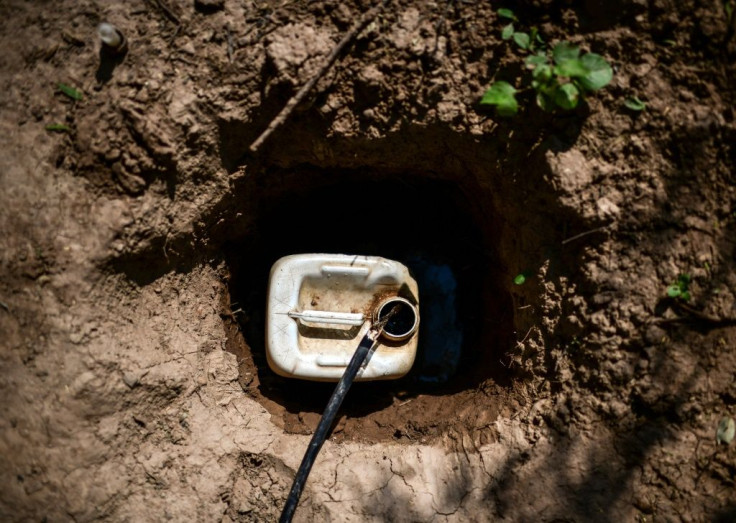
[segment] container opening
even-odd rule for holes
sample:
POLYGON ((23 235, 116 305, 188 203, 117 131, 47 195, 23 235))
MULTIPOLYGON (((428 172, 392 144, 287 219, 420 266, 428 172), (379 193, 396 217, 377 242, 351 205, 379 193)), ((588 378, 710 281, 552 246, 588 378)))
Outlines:
POLYGON ((377 319, 379 321, 383 319, 393 310, 393 314, 384 327, 383 333, 388 339, 398 341, 407 339, 415 332, 419 319, 415 307, 406 300, 401 298, 394 298, 386 301, 378 308, 377 319))

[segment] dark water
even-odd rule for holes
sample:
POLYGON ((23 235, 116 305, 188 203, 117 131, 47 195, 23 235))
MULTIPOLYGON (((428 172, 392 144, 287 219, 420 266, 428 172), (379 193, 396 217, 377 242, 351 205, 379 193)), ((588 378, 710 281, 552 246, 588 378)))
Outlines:
POLYGON ((413 373, 419 382, 441 384, 451 379, 459 366, 463 341, 463 327, 458 314, 457 293, 458 286, 456 277, 449 265, 418 256, 404 260, 418 284, 419 290, 420 326, 418 351, 413 373))
POLYGON ((415 314, 412 307, 401 301, 397 301, 388 303, 382 307, 379 315, 379 319, 383 318, 393 310, 395 309, 395 313, 391 317, 385 325, 384 330, 389 334, 396 336, 402 336, 408 333, 413 327, 415 320, 415 314))

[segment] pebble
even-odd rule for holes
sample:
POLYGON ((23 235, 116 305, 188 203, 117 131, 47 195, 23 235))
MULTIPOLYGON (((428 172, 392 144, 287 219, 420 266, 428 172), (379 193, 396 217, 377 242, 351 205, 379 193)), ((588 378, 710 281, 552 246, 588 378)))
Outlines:
POLYGON ((126 386, 132 389, 133 388, 140 383, 139 377, 136 373, 130 372, 126 372, 123 376, 123 380, 126 386))

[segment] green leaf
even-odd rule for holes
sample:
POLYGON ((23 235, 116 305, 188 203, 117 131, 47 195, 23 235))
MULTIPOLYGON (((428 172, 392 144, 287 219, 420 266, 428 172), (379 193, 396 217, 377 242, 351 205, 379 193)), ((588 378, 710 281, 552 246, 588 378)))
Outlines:
POLYGON ((508 83, 503 81, 498 81, 491 85, 484 94, 480 102, 483 105, 489 105, 496 106, 497 111, 500 116, 512 116, 518 112, 518 103, 515 97, 516 89, 508 83))
POLYGON ((680 296, 682 292, 679 286, 677 285, 671 285, 667 287, 667 295, 672 298, 676 298, 680 296))
POLYGON ((727 445, 731 443, 736 435, 736 423, 733 418, 727 417, 723 417, 720 421, 717 427, 716 436, 717 444, 724 443, 727 445))
POLYGON ((554 101, 557 105, 563 109, 568 110, 574 109, 577 106, 579 98, 579 91, 577 87, 571 83, 567 83, 560 86, 555 90, 554 101))
POLYGON ((690 282, 691 282, 691 278, 690 274, 686 273, 683 273, 678 276, 678 284, 679 284, 681 288, 687 289, 690 282))
POLYGON ((535 26, 530 29, 530 41, 529 50, 533 49, 536 42, 536 40, 538 36, 538 28, 535 26))
POLYGON ((523 49, 528 49, 530 44, 530 38, 528 34, 520 32, 513 33, 513 39, 518 46, 523 49))
POLYGON ((57 123, 51 124, 45 126, 46 131, 57 132, 68 132, 70 129, 67 125, 57 123))
POLYGON ((584 77, 591 72, 583 63, 580 59, 570 59, 558 63, 554 69, 554 73, 559 76, 578 78, 584 77))
POLYGON ((582 56, 581 61, 584 66, 589 69, 589 73, 579 78, 581 85, 587 90, 594 91, 600 89, 608 84, 612 80, 613 72, 609 63, 600 55, 592 53, 588 53, 582 56))
POLYGON ((685 301, 689 301, 691 297, 690 292, 686 290, 684 291, 682 291, 680 295, 680 298, 685 301))
POLYGON ((78 90, 68 85, 62 83, 58 83, 57 86, 60 92, 72 99, 79 101, 83 99, 83 94, 78 90))
POLYGON ((519 285, 520 285, 524 284, 526 280, 526 276, 522 273, 515 276, 515 278, 513 280, 514 284, 519 285))
POLYGON ((637 96, 633 96, 625 99, 623 103, 625 107, 633 111, 639 112, 645 110, 647 105, 641 100, 637 96))
POLYGON ((513 36, 514 32, 514 27, 513 23, 509 24, 503 28, 502 33, 502 38, 503 40, 507 40, 511 38, 513 36))
POLYGON ((573 60, 578 58, 580 54, 580 48, 568 42, 563 41, 555 45, 552 52, 555 63, 560 64, 565 61, 569 60, 573 60))
POLYGON ((553 75, 551 66, 547 64, 538 65, 533 71, 532 75, 534 88, 537 89, 542 86, 546 84, 551 80, 553 75), (534 85, 535 81, 537 85, 534 85))
POLYGON ((539 107, 546 112, 550 112, 554 109, 554 105, 547 94, 543 92, 538 92, 536 98, 536 102, 539 107))
POLYGON ((513 11, 507 8, 502 8, 498 9, 497 14, 501 17, 513 20, 516 20, 516 16, 514 15, 513 11))
POLYGON ((543 53, 539 54, 529 56, 525 59, 525 63, 532 69, 536 68, 537 66, 544 65, 548 63, 548 59, 543 53))

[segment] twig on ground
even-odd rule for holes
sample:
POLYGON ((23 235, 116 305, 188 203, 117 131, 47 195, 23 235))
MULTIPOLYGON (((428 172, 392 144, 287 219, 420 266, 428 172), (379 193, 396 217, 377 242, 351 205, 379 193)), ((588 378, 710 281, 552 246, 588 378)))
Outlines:
POLYGON ((242 36, 239 45, 250 45, 259 40, 264 36, 275 30, 280 25, 278 21, 273 18, 270 12, 259 17, 245 32, 242 36), (256 37, 251 41, 247 40, 250 34, 257 29, 256 37), (273 27, 268 28, 270 24, 273 27))
POLYGON ((677 303, 675 306, 699 321, 710 324, 714 326, 725 326, 736 325, 736 318, 728 317, 724 318, 710 315, 697 310, 683 303, 677 303))
POLYGON ((176 25, 179 26, 181 25, 180 19, 178 17, 166 4, 163 0, 152 0, 156 5, 164 14, 168 19, 176 25))
POLYGON ((1 301, 0 302, 0 306, 8 312, 9 312, 9 306, 5 303, 1 301))
POLYGON ((566 244, 594 233, 600 232, 610 228, 612 224, 607 224, 607 225, 586 231, 566 239, 561 242, 562 245, 566 245, 566 244))
POLYGON ((675 307, 689 316, 681 316, 674 318, 665 318, 657 320, 656 323, 661 325, 666 324, 696 322, 704 323, 710 328, 716 328, 732 326, 736 326, 736 318, 727 317, 723 318, 709 315, 691 307, 683 303, 675 303, 675 307))
POLYGON ((286 104, 284 107, 270 123, 263 133, 251 144, 250 149, 251 153, 256 153, 263 144, 275 130, 279 128, 289 117, 293 111, 303 100, 320 79, 324 76, 337 59, 343 49, 359 34, 362 29, 370 23, 383 8, 385 2, 383 2, 372 9, 360 18, 334 47, 327 57, 324 63, 320 68, 286 104))
POLYGON ((521 341, 517 342, 520 344, 523 344, 526 340, 531 332, 531 331, 533 328, 533 326, 529 328, 526 334, 521 341))

